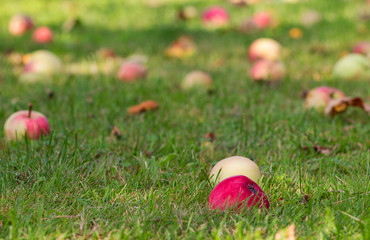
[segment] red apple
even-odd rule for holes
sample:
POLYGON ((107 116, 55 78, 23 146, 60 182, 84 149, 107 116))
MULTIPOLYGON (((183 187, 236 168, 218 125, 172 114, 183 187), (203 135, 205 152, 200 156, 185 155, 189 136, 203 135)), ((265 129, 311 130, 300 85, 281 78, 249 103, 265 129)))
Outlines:
POLYGON ((212 82, 211 76, 207 73, 206 72, 197 70, 198 71, 193 71, 187 74, 184 79, 182 83, 182 88, 185 89, 189 89, 195 87, 203 88, 207 88, 211 86, 212 82))
POLYGON ((259 12, 254 15, 252 19, 260 29, 264 29, 271 26, 273 22, 273 18, 271 14, 272 13, 266 12, 259 12))
POLYGON ((238 175, 227 178, 222 181, 214 188, 209 197, 208 207, 213 210, 217 209, 223 211, 227 209, 234 209, 238 212, 241 213, 250 208, 257 205, 258 208, 262 208, 269 209, 269 202, 266 195, 258 185, 253 181, 249 178, 243 175, 238 175))
POLYGON ((33 28, 34 25, 32 19, 28 16, 20 14, 12 17, 9 23, 8 29, 11 34, 15 36, 18 36, 23 34, 33 28))
POLYGON ((255 62, 250 71, 250 75, 252 79, 252 80, 257 81, 273 81, 273 82, 281 80, 285 75, 286 74, 286 70, 284 64, 280 61, 276 61, 260 60, 256 62, 255 62))
POLYGON ((218 28, 225 27, 229 22, 229 15, 226 10, 221 7, 217 6, 213 6, 215 7, 211 7, 205 10, 202 16, 202 20, 204 25, 209 28, 218 28))
POLYGON ((42 133, 42 135, 48 135, 50 132, 50 128, 49 123, 46 117, 42 114, 38 112, 32 110, 32 105, 31 103, 28 112, 27 110, 19 111, 13 114, 9 117, 5 123, 4 128, 5 136, 9 141, 14 140, 21 140, 26 134, 29 139, 38 139, 42 133))
POLYGON ((346 95, 341 91, 335 88, 325 86, 321 86, 313 89, 308 92, 305 98, 305 108, 313 108, 317 110, 318 112, 323 113, 326 107, 332 99, 342 99, 346 97, 346 95))
POLYGON ((354 53, 356 53, 366 55, 370 57, 370 41, 363 41, 365 42, 360 42, 353 46, 352 51, 354 53))
POLYGON ((147 75, 147 69, 141 64, 137 62, 130 61, 126 61, 121 65, 117 75, 118 79, 122 81, 128 82, 132 82, 139 79, 145 78, 147 75))
POLYGON ((40 43, 48 43, 52 41, 53 39, 53 33, 50 28, 46 27, 47 26, 43 26, 38 28, 33 32, 33 33, 32 37, 35 42, 40 43))
POLYGON ((248 54, 251 61, 255 61, 259 59, 264 59, 273 61, 277 60, 281 58, 281 54, 282 48, 280 44, 276 41, 272 39, 268 38, 261 38, 256 40, 250 45, 248 54))

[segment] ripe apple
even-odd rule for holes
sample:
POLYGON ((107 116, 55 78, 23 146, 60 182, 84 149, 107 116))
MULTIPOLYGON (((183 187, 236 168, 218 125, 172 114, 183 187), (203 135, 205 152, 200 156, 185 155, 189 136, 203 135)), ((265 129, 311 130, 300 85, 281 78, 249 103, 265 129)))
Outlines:
POLYGON ((183 89, 189 89, 195 87, 205 88, 209 88, 211 86, 212 82, 211 76, 207 73, 203 71, 195 70, 197 71, 193 71, 187 74, 183 80, 182 85, 181 85, 183 89))
POLYGON ((211 181, 217 183, 223 180, 232 176, 241 175, 246 176, 256 182, 258 182, 261 177, 261 173, 257 164, 253 161, 245 157, 239 156, 234 156, 222 160, 217 163, 212 169, 209 176, 211 181))
POLYGON ((23 69, 23 73, 20 77, 20 81, 29 83, 32 82, 41 81, 49 79, 52 75, 60 72, 63 70, 63 66, 61 60, 54 54, 46 50, 39 50, 29 54, 26 54, 23 58, 24 65, 23 69))
POLYGON ((137 62, 130 61, 126 61, 121 65, 117 75, 118 79, 125 82, 132 82, 139 79, 146 78, 147 74, 147 69, 141 64, 137 62))
POLYGON ((250 71, 250 75, 253 81, 270 81, 275 82, 280 80, 284 77, 286 73, 286 69, 284 64, 280 61, 259 60, 255 62, 250 71))
POLYGON ((332 76, 337 79, 350 80, 370 80, 370 59, 360 54, 354 53, 345 56, 337 61, 333 67, 332 76))
POLYGON ((301 17, 301 23, 307 27, 310 27, 321 21, 322 17, 320 13, 316 11, 312 10, 307 10, 301 17))
POLYGON ((235 210, 240 213, 245 213, 245 211, 252 207, 257 205, 258 208, 262 208, 269 209, 269 202, 267 197, 260 187, 253 181, 249 178, 245 176, 241 175, 237 175, 225 179, 218 184, 212 191, 209 197, 208 207, 213 210, 217 209, 223 211, 227 209, 231 209, 235 210))
POLYGON ((215 7, 211 7, 205 10, 202 16, 202 21, 204 25, 208 28, 215 28, 213 29, 225 27, 229 22, 229 15, 225 9, 221 7, 217 6, 213 6, 215 7))
POLYGON ((280 59, 281 57, 282 48, 280 44, 276 41, 272 39, 268 38, 260 38, 256 40, 250 45, 248 54, 251 61, 255 61, 260 59, 264 59, 268 60, 273 61, 280 59))
POLYGON ((7 119, 5 123, 4 128, 5 135, 8 141, 15 140, 21 140, 26 134, 29 139, 38 139, 42 133, 42 135, 48 135, 50 132, 50 128, 49 123, 46 117, 42 114, 38 112, 32 110, 32 104, 29 105, 29 111, 25 110, 14 113, 7 119))
POLYGON ((266 11, 262 12, 260 12, 253 15, 253 20, 260 29, 264 29, 268 27, 272 26, 273 22, 273 17, 271 13, 266 11))
POLYGON ((53 33, 49 27, 43 26, 38 28, 33 32, 32 39, 37 43, 48 43, 52 41, 53 39, 53 33))
POLYGON ((335 88, 325 86, 321 86, 313 89, 308 92, 305 98, 305 108, 313 108, 317 110, 318 112, 323 113, 326 107, 332 99, 342 99, 346 97, 346 95, 341 91, 335 88))
POLYGON ((15 36, 18 36, 23 34, 33 28, 34 25, 32 19, 28 16, 20 14, 19 14, 12 17, 9 23, 8 29, 11 34, 15 36))
POLYGON ((370 41, 363 41, 365 42, 360 42, 353 46, 352 51, 354 53, 356 53, 366 55, 369 57, 370 57, 370 41))

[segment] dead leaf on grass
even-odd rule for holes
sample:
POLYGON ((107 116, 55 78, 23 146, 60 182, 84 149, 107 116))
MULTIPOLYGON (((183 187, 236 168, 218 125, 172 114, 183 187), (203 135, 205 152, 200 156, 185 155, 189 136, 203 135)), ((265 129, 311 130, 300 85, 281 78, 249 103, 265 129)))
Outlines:
POLYGON ((149 110, 155 110, 159 108, 159 106, 156 102, 151 100, 148 100, 136 105, 129 108, 128 109, 128 113, 132 115, 137 115, 141 113, 145 112, 149 110))
POLYGON ((362 99, 361 97, 345 97, 347 98, 337 99, 332 99, 328 104, 325 109, 325 114, 333 117, 338 114, 341 113, 345 112, 346 110, 349 106, 358 107, 369 113, 370 113, 370 105, 365 104, 362 99))
POLYGON ((111 139, 120 140, 122 138, 122 134, 120 130, 117 126, 114 126, 111 132, 110 137, 111 139))

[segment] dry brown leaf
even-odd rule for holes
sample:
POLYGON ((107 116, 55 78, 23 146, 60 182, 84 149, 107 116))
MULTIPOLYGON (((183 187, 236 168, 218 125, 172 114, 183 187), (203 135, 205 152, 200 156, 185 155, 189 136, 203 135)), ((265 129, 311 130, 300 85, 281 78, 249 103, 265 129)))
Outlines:
POLYGON ((151 100, 148 100, 136 105, 129 108, 128 109, 128 113, 132 115, 136 115, 147 111, 150 110, 154 110, 159 108, 159 106, 156 102, 151 100))
MULTIPOLYGON (((336 146, 335 146, 332 148, 331 149, 329 148, 317 145, 314 145, 312 148, 315 152, 320 153, 325 155, 329 155, 338 147, 336 146)), ((301 148, 304 150, 307 150, 311 148, 307 146, 305 146, 301 148)))
POLYGON ((216 137, 214 133, 212 132, 208 133, 204 135, 205 140, 211 142, 215 141, 216 137))
POLYGON ((364 103, 361 97, 345 97, 347 98, 337 99, 332 99, 328 104, 325 109, 325 114, 333 117, 338 114, 346 111, 346 109, 350 106, 358 107, 362 109, 367 112, 370 112, 370 106, 364 103))
POLYGON ((287 227, 283 229, 278 231, 275 236, 275 240, 295 240, 295 226, 296 225, 292 224, 287 227))

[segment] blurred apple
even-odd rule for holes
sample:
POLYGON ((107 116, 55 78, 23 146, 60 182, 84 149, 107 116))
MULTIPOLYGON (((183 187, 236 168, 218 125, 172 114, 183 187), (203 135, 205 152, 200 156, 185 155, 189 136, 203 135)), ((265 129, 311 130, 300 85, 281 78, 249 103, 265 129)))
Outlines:
POLYGON ((322 17, 320 13, 316 11, 312 10, 307 10, 309 11, 304 12, 301 17, 301 22, 304 26, 309 27, 310 27, 314 25, 320 21, 321 21, 322 17))
POLYGON ((187 74, 183 80, 182 84, 181 85, 183 89, 187 89, 199 87, 200 88, 208 88, 211 86, 212 82, 211 76, 207 73, 206 72, 197 70, 198 71, 193 71, 187 74))
POLYGON ((30 107, 28 111, 27 110, 19 111, 11 115, 6 121, 4 126, 4 130, 5 136, 8 141, 15 140, 19 140, 23 139, 26 134, 29 139, 38 139, 42 133, 42 135, 48 135, 50 132, 50 128, 49 123, 46 117, 42 114, 38 112, 32 110, 32 106, 30 103, 30 107))
POLYGON ((126 61, 121 65, 117 75, 118 79, 125 82, 133 82, 136 80, 146 78, 147 74, 147 70, 144 65, 141 64, 137 62, 130 61, 126 61))
POLYGON ((11 34, 15 36, 18 36, 23 34, 33 28, 34 25, 32 19, 28 16, 21 14, 19 14, 12 17, 9 23, 8 29, 11 34))
POLYGON ((364 55, 369 57, 370 59, 370 41, 362 41, 364 42, 359 42, 353 46, 352 51, 354 53, 356 53, 364 55))
POLYGON ((229 15, 225 9, 221 7, 217 6, 213 6, 215 7, 211 7, 205 10, 202 16, 202 21, 204 25, 208 28, 215 29, 224 27, 228 25, 229 21, 229 15))
POLYGON ((260 59, 264 59, 274 61, 280 59, 281 57, 282 48, 280 44, 276 41, 272 39, 268 38, 260 38, 252 42, 252 43, 249 48, 248 56, 251 61, 255 61, 260 59))
POLYGON ((54 54, 46 50, 39 50, 29 54, 26 54, 23 58, 24 65, 23 72, 21 76, 20 80, 24 82, 35 82, 41 80, 45 80, 49 78, 56 73, 60 73, 63 69, 63 65, 60 59, 54 54))
POLYGON ((312 108, 317 110, 318 112, 323 113, 329 102, 335 99, 342 99, 346 98, 346 95, 341 91, 335 88, 325 86, 321 86, 311 90, 306 94, 305 99, 305 108, 309 109, 312 108))
POLYGON ((184 20, 188 20, 193 19, 198 16, 198 11, 196 7, 192 6, 185 6, 179 10, 177 14, 179 19, 184 20))
POLYGON ((176 58, 186 58, 190 57, 194 55, 196 51, 196 46, 192 39, 193 38, 191 38, 187 36, 181 36, 168 47, 166 48, 165 53, 166 56, 176 58))
POLYGON ((332 74, 333 78, 337 79, 348 80, 370 80, 370 59, 360 54, 354 53, 345 56, 338 60, 335 64, 333 68, 332 74))
POLYGON ((46 27, 47 26, 43 26, 38 28, 33 32, 32 38, 35 42, 40 43, 48 43, 52 41, 53 39, 53 33, 50 28, 46 27))
POLYGON ((263 60, 263 59, 256 62, 255 62, 250 71, 250 75, 253 81, 270 81, 275 82, 280 80, 284 77, 286 73, 286 69, 284 64, 280 61, 275 61, 263 60))
POLYGON ((209 176, 212 182, 216 182, 217 183, 229 177, 238 175, 242 175, 246 176, 256 182, 258 182, 261 177, 261 173, 257 164, 253 161, 245 157, 239 156, 234 156, 222 160, 217 163, 212 169, 209 176))

